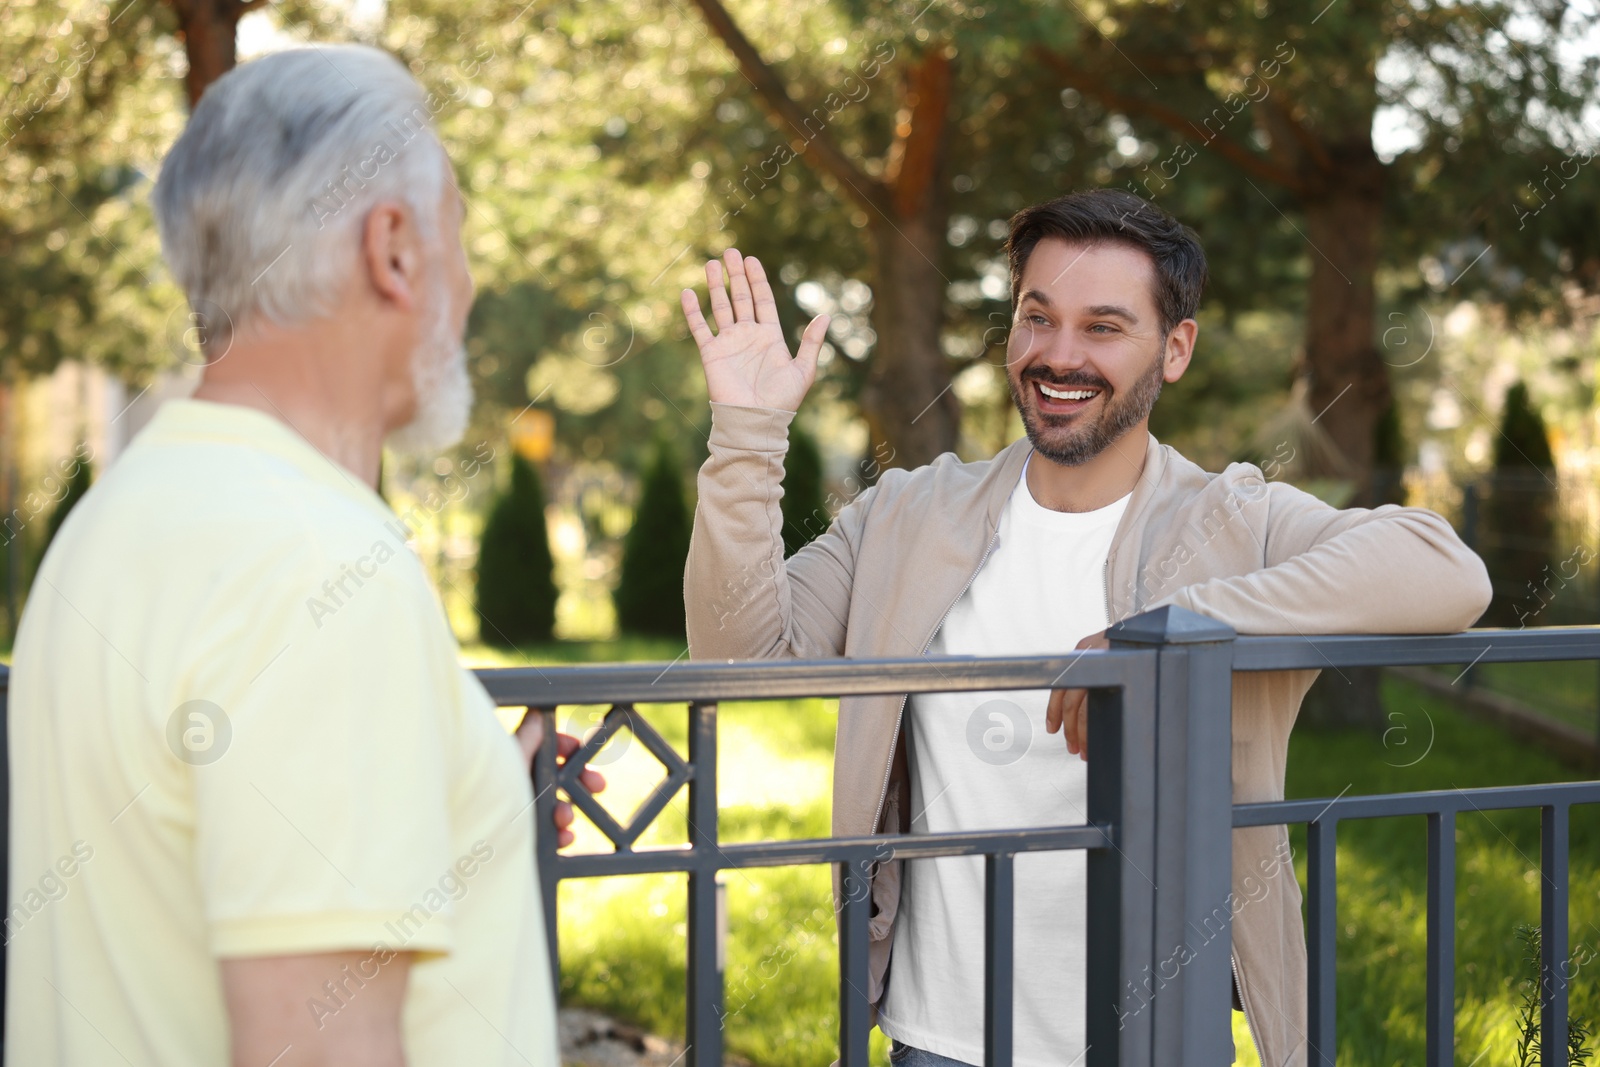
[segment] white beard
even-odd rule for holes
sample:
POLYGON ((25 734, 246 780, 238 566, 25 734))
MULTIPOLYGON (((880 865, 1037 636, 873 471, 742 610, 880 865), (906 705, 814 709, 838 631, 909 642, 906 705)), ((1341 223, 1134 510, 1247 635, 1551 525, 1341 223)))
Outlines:
POLYGON ((464 344, 450 327, 446 302, 437 302, 426 333, 412 353, 411 370, 417 405, 412 421, 389 434, 386 444, 395 452, 413 456, 429 456, 460 442, 468 425, 473 401, 473 387, 467 370, 464 344))

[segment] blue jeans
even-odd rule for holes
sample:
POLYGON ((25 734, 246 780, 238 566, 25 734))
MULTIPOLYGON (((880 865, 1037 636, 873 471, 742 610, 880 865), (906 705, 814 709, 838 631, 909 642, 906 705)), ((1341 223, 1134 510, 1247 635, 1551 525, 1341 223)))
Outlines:
POLYGON ((973 1067, 962 1062, 927 1051, 915 1048, 894 1040, 891 1044, 890 1061, 893 1067, 973 1067))

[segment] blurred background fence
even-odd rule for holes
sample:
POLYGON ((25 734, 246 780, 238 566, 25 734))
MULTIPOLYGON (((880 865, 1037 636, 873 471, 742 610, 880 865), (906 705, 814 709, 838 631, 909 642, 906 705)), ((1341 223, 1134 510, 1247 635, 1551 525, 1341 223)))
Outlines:
MULTIPOLYGON (((1517 627, 1593 624, 1600 620, 1600 484, 1591 472, 1509 471, 1461 481, 1443 475, 1408 479, 1408 502, 1444 514, 1488 565, 1495 598, 1482 624, 1517 627)), ((1516 698, 1539 712, 1577 728, 1600 740, 1600 666, 1589 661, 1558 664, 1520 664, 1460 665, 1459 683, 1516 698)))

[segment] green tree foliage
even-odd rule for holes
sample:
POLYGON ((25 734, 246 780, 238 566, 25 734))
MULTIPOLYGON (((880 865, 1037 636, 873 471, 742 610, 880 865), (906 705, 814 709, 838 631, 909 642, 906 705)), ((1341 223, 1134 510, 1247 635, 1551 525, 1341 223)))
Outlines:
POLYGON ((1555 464, 1543 417, 1531 401, 1526 385, 1518 381, 1506 391, 1484 512, 1483 554, 1496 592, 1485 620, 1495 625, 1514 626, 1533 623, 1552 595, 1546 584, 1550 580, 1556 506, 1555 464))
POLYGON ((545 498, 538 474, 533 465, 513 453, 510 489, 495 502, 483 529, 477 573, 477 611, 480 639, 485 643, 503 648, 551 639, 558 591, 552 576, 553 565, 545 516, 545 498))
MULTIPOLYGON (((1326 367, 1355 366, 1355 384, 1320 424, 1370 460, 1388 392, 1370 309, 1344 308, 1441 292, 1550 306, 1561 281, 1600 269, 1590 218, 1599 186, 1573 179, 1581 166, 1559 137, 1593 70, 1554 61, 1555 40, 1582 34, 1582 16, 1552 0, 1535 0, 1537 17, 1510 19, 1508 6, 1362 0, 1319 11, 1196 0, 1148 5, 1119 0, 1092 12, 1036 0, 941 5, 817 0, 621 0, 614 4, 393 0, 375 27, 275 4, 271 15, 321 37, 365 37, 402 55, 436 96, 431 106, 468 198, 474 271, 494 314, 474 316, 486 420, 542 395, 559 413, 562 451, 635 467, 652 438, 669 437, 686 454, 703 446, 704 391, 674 303, 679 287, 703 285, 698 261, 734 243, 766 260, 784 320, 797 326, 814 309, 836 316, 816 398, 861 405, 880 440, 886 405, 946 439, 957 392, 940 384, 983 361, 998 369, 1010 315, 998 251, 1009 215, 1023 205, 1084 185, 1133 186, 1196 226, 1209 250, 1212 312, 1316 306, 1328 329, 1307 329, 1315 411, 1351 384, 1326 367), (1374 156, 1369 133, 1378 107, 1411 122, 1418 146, 1387 162, 1374 156), (517 346, 515 319, 549 343, 517 346), (523 367, 527 395, 500 395, 523 367), (799 126, 779 114, 784 99, 800 108, 799 126), (881 364, 891 347, 902 365, 887 375, 881 364), (1457 282, 1486 242, 1494 248, 1457 282)), ((1166 407, 1208 402, 1203 381, 1174 386, 1166 407)), ((1276 367, 1241 366, 1244 379, 1285 388, 1276 367)), ((1225 335, 1203 331, 1198 364, 1225 335)), ((893 464, 916 462, 924 443, 897 451, 893 464)))
POLYGON ((1448 0, 1353 0, 1323 8, 1237 5, 1225 0, 1112 0, 1093 23, 1074 23, 1060 40, 1041 41, 1031 52, 1113 129, 1123 127, 1121 160, 1096 179, 1129 186, 1195 223, 1229 286, 1239 260, 1259 259, 1266 270, 1259 297, 1304 307, 1308 402, 1370 502, 1383 420, 1390 404, 1389 365, 1375 341, 1380 302, 1449 293, 1448 300, 1479 297, 1515 310, 1567 311, 1561 285, 1600 287, 1600 239, 1590 221, 1600 203, 1600 186, 1580 176, 1596 145, 1582 123, 1600 85, 1600 59, 1567 47, 1593 30, 1600 15, 1563 0, 1458 4, 1448 0), (1375 145, 1373 128, 1397 121, 1409 132, 1410 146, 1375 145), (1267 235, 1274 255, 1252 246, 1267 235))
POLYGON ((782 533, 786 556, 791 555, 825 531, 832 520, 824 499, 822 458, 815 439, 797 425, 791 425, 789 432, 789 449, 786 457, 781 508, 783 519, 782 533))
POLYGON ((182 125, 184 111, 178 87, 166 77, 165 60, 176 46, 161 35, 173 25, 170 10, 151 0, 134 0, 116 9, 40 0, 7 6, 0 42, 0 144, 0 371, 12 379, 49 372, 64 358, 85 359, 137 377, 173 360, 168 341, 186 329, 181 293, 161 276, 154 225, 144 201, 161 150, 182 125))
POLYGON ((661 442, 643 480, 641 496, 633 525, 625 539, 619 584, 614 596, 619 627, 625 633, 644 636, 683 637, 686 633, 683 582, 691 531, 691 515, 684 491, 682 470, 671 446, 661 442))

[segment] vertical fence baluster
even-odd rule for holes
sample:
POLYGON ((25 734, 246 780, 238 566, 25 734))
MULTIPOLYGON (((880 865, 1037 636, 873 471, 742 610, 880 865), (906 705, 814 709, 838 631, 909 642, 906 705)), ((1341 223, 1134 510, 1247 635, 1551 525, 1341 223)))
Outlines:
POLYGON ((1541 1067, 1568 1067, 1569 954, 1568 867, 1568 826, 1569 808, 1562 804, 1541 807, 1541 1067))
POLYGON ((1426 1064, 1430 1067, 1452 1067, 1454 1060, 1455 875, 1455 812, 1428 813, 1427 890, 1426 1064))
MULTIPOLYGON (((1088 743, 1095 755, 1088 763, 1088 821, 1110 829, 1105 847, 1091 850, 1087 857, 1087 973, 1085 977, 1085 1067, 1130 1067, 1152 1063, 1152 1013, 1149 1008, 1153 931, 1155 848, 1155 681, 1152 670, 1142 664, 1127 671, 1121 689, 1091 689, 1088 699, 1088 743)), ((1112 635, 1113 648, 1119 646, 1119 637, 1112 635)))
POLYGON ((839 996, 839 1041, 841 1067, 867 1067, 871 1021, 868 993, 868 927, 870 912, 871 861, 851 861, 841 862, 842 920, 839 925, 839 959, 840 973, 839 996))
POLYGON ((1336 890, 1336 851, 1337 817, 1325 817, 1308 823, 1308 888, 1307 911, 1308 957, 1308 1024, 1311 1062, 1318 1067, 1336 1067, 1336 945, 1337 923, 1336 890))
POLYGON ((722 1029, 724 979, 721 952, 723 910, 720 906, 718 877, 717 724, 715 703, 694 703, 689 708, 689 760, 693 773, 688 783, 688 838, 695 865, 688 877, 687 960, 687 1004, 686 1051, 690 1067, 722 1067, 724 1035, 722 1029))
POLYGON ((1014 950, 1014 856, 1008 853, 995 853, 986 856, 985 1025, 985 1044, 984 1067, 1012 1067, 1014 950))
POLYGON ((526 714, 542 716, 545 741, 535 753, 532 767, 535 798, 535 815, 536 873, 540 887, 546 927, 546 937, 552 975, 552 989, 558 992, 560 988, 560 974, 557 901, 558 886, 557 857, 558 844, 554 821, 557 800, 556 781, 557 777, 556 748, 557 729, 554 708, 542 709, 529 708, 526 714))

